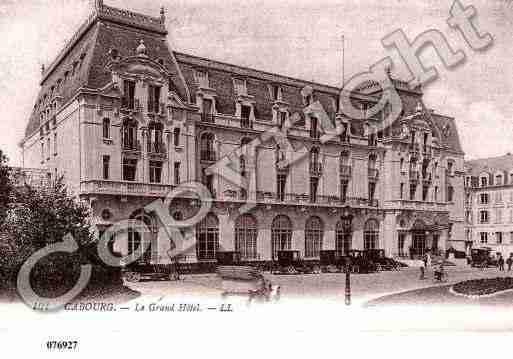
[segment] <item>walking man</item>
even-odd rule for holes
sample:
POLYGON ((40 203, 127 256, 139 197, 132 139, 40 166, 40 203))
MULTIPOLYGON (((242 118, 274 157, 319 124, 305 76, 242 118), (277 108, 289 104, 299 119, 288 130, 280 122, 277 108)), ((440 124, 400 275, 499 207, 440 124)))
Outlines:
POLYGON ((506 262, 508 266, 508 271, 512 271, 511 270, 513 263, 513 253, 511 253, 507 260, 506 261, 506 262))
POLYGON ((499 271, 504 271, 504 257, 503 259, 502 255, 499 255, 498 261, 499 271))

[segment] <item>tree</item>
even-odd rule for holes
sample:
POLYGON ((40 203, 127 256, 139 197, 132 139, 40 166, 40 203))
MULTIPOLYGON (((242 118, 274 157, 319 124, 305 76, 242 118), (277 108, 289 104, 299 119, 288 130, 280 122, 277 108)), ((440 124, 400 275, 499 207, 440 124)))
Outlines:
MULTIPOLYGON (((53 183, 40 187, 33 187, 28 184, 13 191, 12 202, 6 212, 5 219, 0 227, 0 252, 0 269, 4 268, 4 275, 7 275, 9 280, 13 282, 21 265, 36 251, 50 244, 61 241, 66 234, 70 233, 81 248, 86 248, 93 240, 89 219, 89 207, 68 194, 61 177, 53 183)), ((52 261, 49 266, 60 264, 52 261)))

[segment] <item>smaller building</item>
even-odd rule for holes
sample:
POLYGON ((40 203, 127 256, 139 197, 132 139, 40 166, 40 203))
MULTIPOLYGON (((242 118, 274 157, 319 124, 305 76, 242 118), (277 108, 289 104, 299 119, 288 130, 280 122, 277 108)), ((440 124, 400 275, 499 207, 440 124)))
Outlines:
POLYGON ((503 156, 472 160, 465 163, 466 170, 465 185, 465 234, 467 251, 471 248, 491 248, 493 253, 501 253, 503 257, 508 257, 513 251, 513 155, 509 153, 503 156))

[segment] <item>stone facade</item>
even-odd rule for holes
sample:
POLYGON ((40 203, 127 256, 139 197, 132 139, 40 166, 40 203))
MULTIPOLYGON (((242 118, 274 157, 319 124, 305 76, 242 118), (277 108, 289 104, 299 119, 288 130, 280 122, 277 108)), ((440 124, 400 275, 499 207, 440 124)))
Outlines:
MULTIPOLYGON (((453 118, 440 115, 424 106, 421 88, 409 89, 402 81, 391 78, 403 103, 403 113, 390 126, 382 129, 385 111, 360 119, 347 117, 341 110, 341 89, 175 52, 166 43, 165 14, 155 17, 117 10, 97 1, 94 12, 53 63, 44 72, 39 96, 22 142, 24 165, 44 169, 53 175, 62 174, 73 192, 91 204, 97 226, 102 230, 121 220, 137 217, 148 222, 163 251, 173 247, 172 241, 162 229, 163 224, 153 212, 142 215, 141 209, 183 183, 199 181, 209 189, 213 197, 211 212, 201 223, 184 230, 197 239, 197 245, 187 255, 187 261, 212 260, 218 248, 242 251, 247 260, 270 260, 274 249, 298 249, 304 257, 316 259, 320 249, 381 248, 390 256, 420 255, 427 249, 463 248, 463 155, 453 118), (326 142, 320 138, 326 132, 312 109, 321 106, 330 124, 341 131, 326 142), (248 186, 233 183, 225 166, 216 175, 208 174, 213 164, 228 161, 248 186), (239 209, 247 202, 254 203, 251 211, 242 216, 239 209), (280 134, 266 138, 271 131, 280 134)), ((371 84, 349 95, 364 111, 378 102, 381 94, 379 85, 371 84)), ((196 199, 183 196, 170 203, 169 214, 178 219, 192 217, 198 207, 196 199)), ((128 251, 129 244, 120 240, 118 246, 122 252, 128 251)))
POLYGON ((466 162, 465 193, 465 236, 468 248, 491 248, 494 254, 501 253, 504 258, 508 257, 513 251, 513 155, 509 154, 497 157, 478 159, 466 162))

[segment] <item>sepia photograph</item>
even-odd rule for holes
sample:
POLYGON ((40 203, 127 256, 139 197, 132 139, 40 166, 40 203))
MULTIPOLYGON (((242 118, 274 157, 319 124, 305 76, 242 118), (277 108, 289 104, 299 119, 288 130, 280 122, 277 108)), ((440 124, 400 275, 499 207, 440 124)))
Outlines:
POLYGON ((0 105, 4 113, 0 126, 0 344, 7 354, 87 356, 93 355, 148 356, 148 345, 160 355, 247 357, 379 356, 430 357, 435 354, 480 357, 494 355, 490 348, 506 352, 513 326, 513 0, 245 0, 75 0, 0 0, 0 105))

